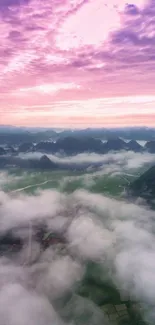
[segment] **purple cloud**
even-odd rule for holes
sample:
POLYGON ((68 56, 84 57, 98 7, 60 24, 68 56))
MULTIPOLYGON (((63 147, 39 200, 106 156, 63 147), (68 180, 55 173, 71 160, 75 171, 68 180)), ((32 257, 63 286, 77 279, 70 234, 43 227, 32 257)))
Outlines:
MULTIPOLYGON (((56 82, 67 82, 74 81, 81 84, 84 89, 86 87, 93 90, 92 81, 98 85, 106 84, 110 89, 110 83, 113 87, 114 81, 117 85, 124 83, 122 76, 123 72, 128 73, 125 80, 133 79, 136 84, 139 74, 145 74, 145 80, 153 78, 151 70, 154 69, 155 51, 155 29, 154 0, 148 6, 141 10, 134 4, 129 4, 125 7, 122 24, 121 28, 110 34, 108 40, 97 46, 79 46, 79 48, 62 50, 56 45, 56 39, 59 27, 62 23, 88 3, 86 0, 77 0, 74 2, 53 0, 52 3, 47 0, 42 1, 38 0, 29 1, 7 0, 0 0, 0 5, 7 8, 0 21, 0 27, 2 31, 2 36, 0 54, 1 72, 1 87, 7 87, 14 90, 34 85, 41 82, 46 84, 56 82), (9 9, 10 6, 15 6, 14 10, 9 9)), ((141 77, 139 84, 145 81, 141 77)))
POLYGON ((136 15, 140 14, 140 10, 139 9, 136 5, 132 4, 127 4, 125 8, 125 14, 130 15, 136 15))
POLYGON ((0 7, 4 7, 17 6, 29 3, 30 0, 0 0, 0 7))

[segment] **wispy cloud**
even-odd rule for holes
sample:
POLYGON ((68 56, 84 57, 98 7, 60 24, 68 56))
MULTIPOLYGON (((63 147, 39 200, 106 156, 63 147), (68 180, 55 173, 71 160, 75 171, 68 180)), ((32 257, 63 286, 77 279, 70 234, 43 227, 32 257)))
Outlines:
POLYGON ((85 299, 76 293, 76 284, 82 280, 89 260, 97 263, 100 270, 107 278, 108 283, 116 286, 122 295, 135 301, 143 302, 142 317, 150 323, 154 324, 154 308, 155 290, 154 286, 155 254, 154 221, 155 213, 147 208, 134 204, 116 200, 80 190, 70 195, 66 195, 55 191, 49 191, 39 192, 36 196, 20 195, 12 196, 0 193, 1 232, 16 226, 15 234, 21 237, 25 243, 21 252, 9 258, 0 257, 0 324, 18 325, 33 324, 47 325, 52 323, 63 325, 63 315, 68 315, 69 322, 73 323, 81 315, 87 315, 91 324, 104 324, 104 314, 91 299, 85 299), (65 236, 67 240, 67 248, 62 254, 58 247, 51 247, 45 251, 40 251, 40 244, 31 236, 31 255, 28 254, 30 231, 30 224, 44 221, 50 231, 56 230, 62 232, 65 228, 65 236), (71 299, 67 302, 57 305, 56 312, 54 307, 59 299, 65 299, 69 292, 71 299))
MULTIPOLYGON (((44 105, 49 105, 50 114, 56 102, 61 106, 56 108, 59 112, 62 108, 60 102, 74 100, 81 102, 83 107, 87 106, 87 100, 94 99, 93 108, 95 116, 98 103, 95 99, 107 97, 115 112, 113 118, 119 109, 111 97, 126 96, 127 101, 123 108, 124 112, 133 108, 129 96, 152 96, 154 92, 154 24, 154 4, 153 0, 146 5, 144 0, 135 1, 135 3, 130 2, 126 6, 124 0, 118 2, 112 1, 108 3, 101 1, 84 0, 68 1, 52 1, 52 7, 47 0, 43 2, 36 0, 22 1, 12 0, 0 2, 1 10, 0 18, 1 40, 0 59, 1 113, 2 124, 8 119, 11 123, 14 108, 23 114, 23 121, 17 115, 12 122, 30 124, 31 116, 24 118, 23 103, 27 105, 28 110, 34 111, 34 105, 38 105, 44 114, 44 105)), ((141 104, 134 98, 133 112, 138 115, 141 108, 141 104)), ((45 111, 43 123, 48 121, 45 111)), ((71 123, 64 120, 64 125, 71 123)), ((61 125, 64 119, 59 119, 61 125)), ((83 108, 80 115, 82 120, 83 108)), ((77 124, 81 124, 80 119, 77 124)), ((151 122, 147 120, 147 125, 151 122)), ((152 105, 150 109, 154 110, 152 105)))
MULTIPOLYGON (((114 166, 114 169, 116 172, 116 168, 120 173, 120 171, 134 169, 138 169, 145 166, 146 165, 150 165, 154 163, 155 163, 155 159, 154 155, 147 153, 135 153, 131 151, 125 152, 127 151, 123 151, 121 152, 114 152, 102 155, 97 154, 93 153, 88 154, 88 153, 79 154, 74 156, 58 156, 50 154, 48 154, 48 157, 53 161, 57 163, 64 163, 69 164, 73 163, 80 166, 82 164, 94 164, 99 163, 101 164, 103 173, 107 171, 107 165, 112 172, 114 166)), ((24 159, 39 159, 44 154, 37 152, 33 153, 18 154, 20 155, 18 156, 24 159)))

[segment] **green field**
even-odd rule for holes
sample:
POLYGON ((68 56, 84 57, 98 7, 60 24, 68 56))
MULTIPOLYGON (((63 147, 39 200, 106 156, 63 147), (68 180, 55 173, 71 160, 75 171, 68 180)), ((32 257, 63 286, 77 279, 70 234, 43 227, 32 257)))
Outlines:
POLYGON ((50 189, 56 189, 63 192, 69 193, 73 192, 79 188, 86 189, 94 193, 102 193, 109 196, 113 196, 117 197, 121 196, 124 191, 127 187, 139 174, 137 171, 131 173, 113 174, 104 174, 102 171, 94 173, 90 172, 86 173, 80 172, 58 171, 46 171, 38 172, 32 170, 22 172, 24 171, 16 169, 8 171, 8 176, 1 185, 1 189, 6 192, 17 192, 24 191, 29 193, 33 193, 37 190, 50 189))

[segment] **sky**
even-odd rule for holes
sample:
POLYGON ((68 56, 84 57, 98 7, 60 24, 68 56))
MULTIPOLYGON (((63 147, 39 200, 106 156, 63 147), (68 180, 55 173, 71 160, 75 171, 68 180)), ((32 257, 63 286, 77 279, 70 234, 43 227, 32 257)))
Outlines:
POLYGON ((0 38, 1 42, 0 51, 0 124, 31 126, 64 127, 88 127, 93 126, 97 127, 138 126, 155 126, 155 93, 154 89, 155 79, 154 63, 155 59, 155 0, 92 0, 0 0, 0 38))

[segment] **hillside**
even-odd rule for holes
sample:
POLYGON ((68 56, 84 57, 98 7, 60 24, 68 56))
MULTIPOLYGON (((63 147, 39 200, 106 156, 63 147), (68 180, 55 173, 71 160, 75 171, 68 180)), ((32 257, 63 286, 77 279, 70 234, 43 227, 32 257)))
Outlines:
POLYGON ((155 153, 155 141, 149 141, 145 144, 145 148, 148 152, 152 153, 155 153))
POLYGON ((132 140, 128 142, 127 145, 128 150, 130 150, 136 152, 143 152, 144 150, 144 149, 137 141, 133 140, 132 140))
POLYGON ((155 198, 155 166, 153 166, 143 174, 130 185, 130 190, 132 195, 137 197, 141 197, 145 199, 148 203, 153 203, 153 201, 155 198))

